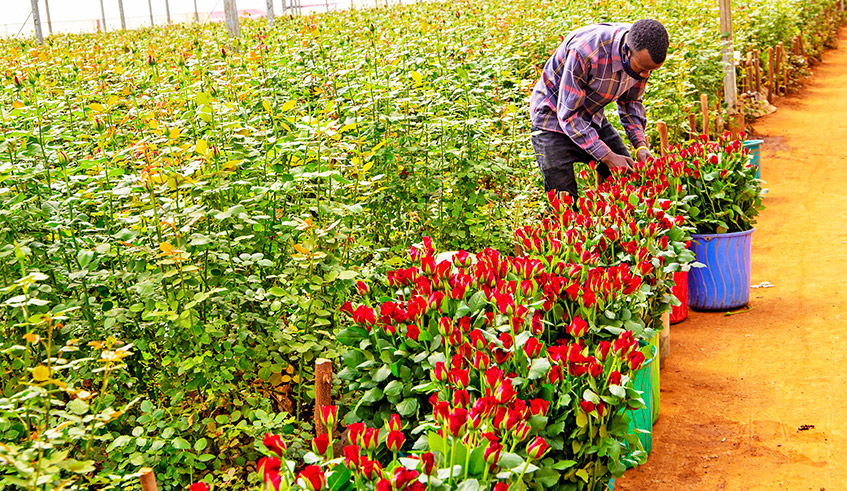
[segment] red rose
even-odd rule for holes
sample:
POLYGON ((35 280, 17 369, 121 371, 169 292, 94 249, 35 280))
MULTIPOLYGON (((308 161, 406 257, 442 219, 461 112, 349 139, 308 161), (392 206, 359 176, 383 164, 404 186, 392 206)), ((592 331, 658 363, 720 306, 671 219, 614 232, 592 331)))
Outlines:
POLYGON ((321 422, 328 427, 332 427, 335 423, 337 419, 337 406, 333 405, 326 405, 321 407, 321 422))
POLYGON ((406 333, 406 337, 414 341, 418 341, 419 335, 420 335, 420 331, 418 327, 417 326, 413 324, 409 324, 407 327, 406 333))
POLYGON ((343 451, 345 460, 345 464, 348 469, 353 470, 357 469, 361 463, 361 448, 357 445, 348 445, 343 448, 343 451))
POLYGON ((364 282, 360 280, 361 281, 357 281, 356 286, 357 289, 359 294, 363 296, 368 294, 369 293, 369 289, 368 285, 364 282))
POLYGON ((422 470, 426 475, 430 476, 434 474, 437 469, 434 453, 430 452, 426 452, 420 456, 422 470))
POLYGON ((371 451, 375 450, 378 445, 379 439, 379 434, 380 430, 377 428, 367 428, 364 433, 362 441, 363 442, 363 446, 366 450, 371 451))
POLYGON ((387 437, 386 445, 389 450, 393 452, 398 452, 402 447, 405 442, 405 438, 404 434, 400 431, 390 431, 387 437))
POLYGON ((277 456, 281 456, 287 449, 287 448, 280 435, 274 435, 267 433, 264 437, 263 442, 264 446, 272 453, 276 454, 277 456))
POLYGON ((547 412, 549 408, 549 402, 545 400, 541 399, 533 399, 530 403, 530 411, 532 415, 537 416, 546 416, 547 412))
POLYGON ((621 374, 618 370, 611 372, 611 373, 609 377, 609 383, 612 385, 620 385, 621 383, 621 374))
POLYGON ((206 483, 202 482, 197 482, 195 483, 190 485, 189 487, 189 491, 208 491, 211 489, 210 488, 206 483))
POLYGON ((582 409, 587 413, 589 413, 595 410, 595 406, 592 402, 584 400, 579 403, 582 409))
POLYGON ((329 435, 326 433, 324 433, 319 435, 312 440, 312 446, 314 453, 321 456, 325 456, 327 452, 329 444, 329 435))
POLYGON ((260 459, 257 466, 259 472, 262 472, 263 476, 263 482, 272 485, 276 491, 279 489, 281 481, 281 477, 279 473, 281 466, 281 462, 279 458, 273 457, 269 458, 265 457, 260 459))
POLYGON ((637 350, 630 353, 627 358, 631 369, 634 371, 639 369, 642 365, 646 358, 644 354, 640 351, 637 350))
POLYGON ((527 449, 527 453, 530 458, 536 460, 542 458, 546 454, 549 449, 549 446, 544 439, 537 436, 535 440, 528 444, 527 449))
POLYGON ((360 438, 366 426, 362 423, 353 423, 347 426, 348 434, 348 439, 350 444, 355 445, 360 445, 360 438))

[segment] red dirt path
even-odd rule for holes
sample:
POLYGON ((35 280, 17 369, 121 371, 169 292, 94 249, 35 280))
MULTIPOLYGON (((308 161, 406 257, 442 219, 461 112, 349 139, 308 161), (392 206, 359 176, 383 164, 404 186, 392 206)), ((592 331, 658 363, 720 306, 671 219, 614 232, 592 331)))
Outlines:
POLYGON ((661 416, 654 429, 653 452, 646 464, 616 480, 615 491, 746 490, 847 490, 847 351, 847 147, 847 30, 842 30, 839 40, 840 49, 826 53, 805 88, 793 96, 777 101, 778 112, 756 122, 754 132, 762 137, 762 177, 770 191, 765 199, 766 207, 754 234, 752 284, 768 281, 776 287, 752 290, 750 311, 729 316, 719 313, 692 313, 687 321, 671 327, 672 351, 661 373, 661 416))

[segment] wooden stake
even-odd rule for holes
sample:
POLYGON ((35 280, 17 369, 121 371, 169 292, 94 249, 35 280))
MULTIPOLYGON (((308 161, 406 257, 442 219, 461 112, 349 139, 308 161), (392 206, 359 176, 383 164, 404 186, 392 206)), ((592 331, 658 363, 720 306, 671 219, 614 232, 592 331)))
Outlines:
POLYGON ((657 129, 659 134, 660 140, 660 148, 661 156, 663 157, 667 156, 669 149, 668 129, 666 123, 660 120, 657 124, 657 129))
POLYGON ((755 91, 760 94, 761 91, 761 82, 760 59, 760 52, 757 48, 753 53, 754 74, 755 84, 755 91))
POLYGON ((688 114, 689 122, 690 134, 690 138, 696 140, 698 136, 696 121, 696 117, 694 113, 690 113, 688 114))
POLYGON ((670 339, 670 328, 669 313, 662 314, 662 320, 663 328, 660 332, 659 344, 660 358, 660 368, 664 365, 665 359, 669 357, 671 352, 670 339))
POLYGON ((266 0, 267 19, 268 23, 268 27, 273 27, 274 23, 274 11, 273 0, 266 0))
POLYGON ((122 30, 126 30, 126 26, 125 15, 124 11, 123 0, 118 0, 119 14, 120 19, 121 23, 121 28, 122 30))
POLYGON ((152 0, 148 0, 149 17, 150 17, 151 26, 155 26, 154 22, 152 4, 152 0))
POLYGON ((800 55, 804 58, 804 62, 808 63, 807 58, 806 60, 805 45, 803 36, 801 31, 799 37, 798 35, 799 41, 800 55))
POLYGON ((167 23, 169 24, 173 23, 172 22, 169 5, 169 0, 164 0, 165 4, 166 11, 166 15, 167 23))
POLYGON ((199 24, 199 14, 197 4, 197 0, 195 0, 193 1, 194 7, 194 22, 198 22, 199 24))
POLYGON ((784 47, 781 42, 779 46, 780 50, 780 60, 782 64, 782 74, 781 82, 784 87, 782 93, 783 95, 787 94, 788 86, 788 66, 789 64, 784 47))
POLYGON ((100 5, 102 20, 103 32, 107 32, 106 20, 104 7, 103 0, 100 0, 100 5))
POLYGON ((49 0, 44 0, 45 10, 47 21, 48 26, 48 30, 49 36, 53 34, 52 28, 52 24, 49 5, 49 0))
POLYGON ((736 114, 736 132, 739 134, 745 131, 744 101, 744 98, 740 98, 738 102, 738 110, 736 114))
POLYGON ((768 47, 768 61, 769 65, 768 74, 768 96, 767 98, 768 102, 772 102, 774 94, 774 65, 775 67, 774 58, 774 51, 772 47, 768 47))
POLYGON ((144 467, 140 469, 140 479, 141 487, 142 491, 158 491, 158 489, 153 470, 148 467, 144 467))
POLYGON ((705 94, 701 94, 700 97, 701 104, 702 122, 702 134, 705 134, 708 138, 709 132, 709 117, 708 96, 705 94))
POLYGON ((320 415, 321 413, 321 408, 332 404, 331 399, 332 367, 332 363, 329 359, 319 358, 315 361, 315 400, 314 419, 316 431, 316 436, 327 432, 327 428, 321 421, 320 415))
POLYGON ((782 63, 782 43, 780 43, 776 46, 775 61, 775 72, 774 76, 775 90, 775 95, 781 95, 781 85, 782 63))

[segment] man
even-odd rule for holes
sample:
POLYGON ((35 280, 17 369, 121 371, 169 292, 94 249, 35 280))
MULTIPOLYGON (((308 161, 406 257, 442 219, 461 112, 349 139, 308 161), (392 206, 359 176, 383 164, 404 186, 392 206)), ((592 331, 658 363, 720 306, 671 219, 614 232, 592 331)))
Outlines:
POLYGON ((620 23, 591 25, 572 31, 548 61, 533 91, 530 104, 532 127, 532 141, 544 180, 545 191, 566 191, 576 199, 577 189, 573 163, 598 161, 597 169, 604 180, 610 175, 610 168, 631 170, 634 163, 621 138, 604 115, 604 107, 613 101, 617 101, 621 122, 640 162, 651 157, 645 137, 645 111, 641 101, 649 75, 664 63, 668 46, 668 33, 657 20, 643 19, 631 24, 620 23))

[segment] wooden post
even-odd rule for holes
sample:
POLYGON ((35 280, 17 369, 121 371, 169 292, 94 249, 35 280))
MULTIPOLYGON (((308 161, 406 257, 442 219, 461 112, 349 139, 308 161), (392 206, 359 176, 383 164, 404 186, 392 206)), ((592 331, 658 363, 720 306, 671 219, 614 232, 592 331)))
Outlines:
POLYGON ((805 48, 805 44, 803 36, 801 31, 799 38, 799 42, 800 54, 803 58, 804 59, 804 63, 808 63, 808 61, 806 58, 805 48))
POLYGON ((47 21, 48 26, 48 30, 49 36, 53 34, 52 28, 52 24, 49 5, 49 0, 44 0, 45 6, 45 10, 47 21))
POLYGON ((660 140, 660 148, 661 156, 663 157, 667 156, 669 150, 669 146, 668 131, 666 123, 660 120, 657 124, 657 129, 659 134, 660 140))
POLYGON ((224 0, 225 21, 229 37, 232 38, 240 38, 240 30, 236 4, 235 0, 224 0))
POLYGON ((775 65, 774 61, 774 50, 771 46, 768 49, 768 61, 769 65, 768 72, 768 96, 767 98, 768 102, 772 102, 774 94, 774 69, 775 65))
POLYGON ((268 26, 272 28, 274 24, 274 11, 273 0, 266 0, 266 6, 268 26))
POLYGON ((166 15, 167 23, 170 24, 172 23, 169 6, 169 0, 164 0, 165 4, 166 11, 166 15))
POLYGON ((660 332, 659 344, 660 358, 660 368, 664 366, 665 359, 669 357, 671 352, 670 339, 670 328, 669 313, 665 312, 662 316, 663 329, 660 332))
POLYGON ((705 94, 701 94, 700 96, 702 119, 702 133, 708 137, 709 133, 709 117, 708 96, 705 94))
POLYGON ((788 90, 789 80, 789 59, 785 51, 784 46, 780 46, 781 54, 781 59, 784 63, 783 64, 782 83, 784 84, 784 90, 783 94, 787 94, 788 90))
POLYGON ((153 470, 148 467, 144 467, 140 469, 140 482, 142 491, 158 491, 158 489, 153 470))
POLYGON ((752 66, 752 53, 747 51, 745 62, 746 62, 745 67, 746 72, 745 76, 747 83, 746 85, 748 93, 753 92, 755 88, 754 78, 754 74, 752 66))
POLYGON ((197 4, 197 0, 195 0, 193 1, 194 9, 194 20, 195 22, 199 22, 199 14, 197 4))
POLYGON ((688 114, 689 121, 690 135, 691 139, 697 139, 698 135, 696 122, 696 118, 695 114, 691 113, 688 114))
POLYGON ((755 91, 760 94, 761 91, 761 81, 760 58, 760 52, 757 48, 753 53, 754 72, 755 84, 755 91))
POLYGON ((745 130, 744 102, 743 98, 740 98, 738 102, 738 110, 736 113, 736 129, 735 129, 737 133, 744 132, 745 130))
POLYGON ((148 0, 149 17, 150 17, 151 26, 155 26, 154 22, 152 4, 152 0, 148 0))
POLYGON ((38 6, 38 0, 31 0, 32 14, 35 32, 36 39, 39 45, 43 45, 43 37, 38 6))
POLYGON ((121 28, 122 30, 126 30, 126 26, 125 15, 124 11, 123 0, 118 0, 119 12, 120 19, 121 23, 121 28))
POLYGON ((322 407, 331 405, 332 362, 329 359, 319 358, 315 362, 315 398, 314 419, 316 431, 316 436, 327 432, 327 428, 322 424, 320 416, 322 407))
POLYGON ((719 0, 720 16, 720 27, 723 44, 722 51, 722 57, 724 73, 724 99, 730 111, 734 110, 737 99, 737 86, 732 44, 733 35, 731 9, 731 0, 719 0))
POLYGON ((716 113, 715 120, 715 128, 716 138, 719 138, 723 134, 724 126, 723 118, 720 103, 717 103, 715 109, 716 113))

